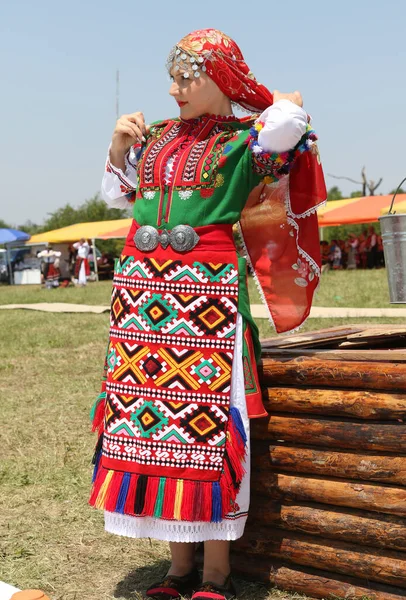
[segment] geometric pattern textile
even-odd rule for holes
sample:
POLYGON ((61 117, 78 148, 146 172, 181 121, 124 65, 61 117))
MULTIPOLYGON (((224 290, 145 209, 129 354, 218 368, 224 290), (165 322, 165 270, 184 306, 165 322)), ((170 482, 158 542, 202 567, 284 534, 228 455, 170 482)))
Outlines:
POLYGON ((218 521, 233 508, 243 473, 241 464, 245 453, 244 434, 237 409, 230 411, 230 389, 238 299, 238 277, 236 249, 221 250, 222 261, 196 250, 183 254, 167 249, 147 254, 126 246, 116 268, 113 284, 109 341, 106 358, 106 378, 103 388, 104 409, 101 423, 94 425, 101 430, 97 451, 94 484, 90 503, 95 507, 132 515, 147 515, 175 519, 218 521), (204 500, 204 508, 198 508, 199 498, 204 500))

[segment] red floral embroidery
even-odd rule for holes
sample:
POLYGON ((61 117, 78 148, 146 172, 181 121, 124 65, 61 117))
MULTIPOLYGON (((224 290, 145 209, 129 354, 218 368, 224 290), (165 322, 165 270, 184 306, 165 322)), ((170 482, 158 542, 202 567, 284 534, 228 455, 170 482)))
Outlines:
POLYGON ((227 161, 227 156, 223 155, 220 159, 219 161, 218 168, 222 168, 226 165, 227 161))
POLYGON ((125 185, 120 185, 120 189, 123 194, 129 194, 133 192, 133 189, 125 185))
POLYGON ((215 190, 214 188, 204 188, 200 190, 200 194, 202 198, 208 198, 212 196, 214 194, 215 190))

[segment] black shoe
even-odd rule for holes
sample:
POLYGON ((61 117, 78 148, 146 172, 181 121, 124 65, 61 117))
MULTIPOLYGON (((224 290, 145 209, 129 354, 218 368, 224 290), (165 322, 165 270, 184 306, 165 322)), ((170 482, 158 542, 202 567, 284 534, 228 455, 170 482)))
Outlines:
POLYGON ((190 595, 200 585, 200 576, 196 567, 188 574, 181 577, 172 575, 168 575, 161 581, 152 585, 146 592, 146 597, 156 600, 179 600, 181 596, 190 595))
POLYGON ((193 595, 191 600, 231 600, 237 597, 237 592, 233 582, 230 574, 225 581, 224 585, 219 585, 215 583, 211 582, 204 582, 193 595))

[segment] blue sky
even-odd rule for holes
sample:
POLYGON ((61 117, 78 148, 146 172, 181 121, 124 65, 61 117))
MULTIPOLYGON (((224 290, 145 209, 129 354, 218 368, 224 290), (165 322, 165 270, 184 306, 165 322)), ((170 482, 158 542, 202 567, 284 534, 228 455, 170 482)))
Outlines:
POLYGON ((271 89, 286 91, 300 90, 317 131, 328 187, 338 183, 346 195, 357 186, 351 183, 334 181, 327 172, 357 178, 364 163, 370 178, 384 178, 380 191, 387 194, 406 174, 406 153, 402 145, 405 137, 406 57, 405 33, 406 5, 405 0, 343 0, 334 3, 328 0, 289 1, 259 0, 255 2, 208 0, 199 2, 150 0, 141 2, 72 0, 68 2, 11 0, 2 3, 0 14, 1 140, 1 203, 0 218, 17 225, 29 220, 40 224, 48 213, 69 202, 76 206, 99 190, 106 151, 115 122, 115 71, 121 69, 120 113, 143 110, 148 121, 177 115, 177 107, 167 93, 169 83, 165 70, 165 60, 170 49, 183 35, 197 28, 213 27, 223 30, 237 41, 257 78, 271 89))

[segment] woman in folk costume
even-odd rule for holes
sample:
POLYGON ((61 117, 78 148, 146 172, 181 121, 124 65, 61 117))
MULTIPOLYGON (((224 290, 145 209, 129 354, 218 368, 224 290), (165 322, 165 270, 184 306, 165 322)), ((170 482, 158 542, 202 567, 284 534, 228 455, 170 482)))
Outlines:
POLYGON ((50 289, 58 287, 59 285, 60 272, 59 267, 59 260, 61 256, 61 252, 55 251, 51 248, 48 248, 38 253, 36 257, 41 259, 43 264, 43 275, 46 289, 50 289))
POLYGON ((89 244, 86 240, 82 238, 79 242, 74 243, 73 246, 77 252, 77 256, 75 264, 74 276, 74 280, 75 284, 82 286, 87 286, 87 279, 90 275, 90 267, 88 258, 89 256, 90 248, 89 244))
POLYGON ((167 576, 147 590, 148 598, 175 599, 194 590, 193 600, 233 598, 236 593, 230 576, 229 542, 242 536, 249 508, 249 419, 266 416, 259 387, 256 365, 260 355, 258 332, 250 313, 246 281, 246 259, 237 256, 231 227, 239 221, 246 251, 271 319, 278 333, 296 328, 307 317, 320 272, 319 238, 315 209, 327 196, 313 132, 299 94, 271 94, 250 72, 236 43, 218 30, 196 31, 182 39, 169 55, 168 68, 172 82, 169 93, 180 106, 180 116, 146 126, 141 112, 119 118, 114 132, 101 192, 110 207, 125 207, 134 204, 134 220, 114 275, 111 324, 102 391, 92 411, 93 427, 99 431, 91 505, 104 510, 106 531, 129 537, 149 537, 169 541, 173 561, 167 576), (206 543, 202 584, 195 566, 195 542, 206 543), (240 119, 231 112, 234 104, 253 114, 240 119))

